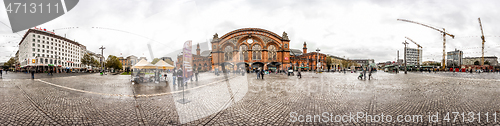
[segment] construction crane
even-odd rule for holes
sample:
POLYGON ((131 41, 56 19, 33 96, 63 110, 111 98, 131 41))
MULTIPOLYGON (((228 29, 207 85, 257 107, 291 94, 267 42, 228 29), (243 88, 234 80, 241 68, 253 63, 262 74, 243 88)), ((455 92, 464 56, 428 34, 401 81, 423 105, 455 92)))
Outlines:
POLYGON ((442 33, 443 37, 443 52, 442 61, 441 65, 442 63, 442 68, 440 68, 444 70, 446 66, 445 65, 446 52, 445 51, 446 47, 445 43, 446 45, 446 35, 450 36, 450 37, 454 38, 455 36, 446 32, 445 33, 445 28, 441 28, 443 29, 441 30, 437 28, 435 28, 431 26, 416 22, 404 19, 397 19, 398 21, 402 21, 406 22, 413 23, 425 26, 426 27, 436 30, 442 33))
POLYGON ((408 37, 405 36, 405 38, 409 40, 413 43, 419 47, 417 48, 421 48, 418 50, 418 55, 417 64, 420 65, 420 61, 421 57, 420 50, 422 50, 422 46, 421 46, 414 41, 408 37))
POLYGON ((484 49, 485 37, 483 31, 482 24, 480 18, 478 18, 479 23, 481 31, 482 36, 481 34, 482 44, 482 55, 480 65, 484 65, 484 49))

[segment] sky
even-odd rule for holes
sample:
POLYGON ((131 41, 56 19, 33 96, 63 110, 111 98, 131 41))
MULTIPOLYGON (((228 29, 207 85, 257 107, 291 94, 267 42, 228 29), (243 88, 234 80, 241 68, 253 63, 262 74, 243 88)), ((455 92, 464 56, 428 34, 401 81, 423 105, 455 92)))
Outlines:
MULTIPOLYGON (((242 28, 262 28, 282 36, 283 31, 287 32, 290 40, 290 48, 301 49, 304 42, 308 44, 308 51, 320 49, 322 53, 352 59, 375 59, 375 62, 395 61, 397 56, 397 50, 401 50, 400 57, 402 59, 405 36, 412 39, 423 47, 423 61, 442 61, 443 38, 440 32, 420 25, 396 20, 405 19, 429 25, 440 29, 444 28, 456 38, 446 37, 446 51, 457 49, 464 51, 464 57, 472 57, 481 56, 481 32, 478 21, 480 16, 486 38, 485 49, 485 56, 500 56, 500 26, 496 22, 500 22, 500 11, 497 7, 500 1, 490 0, 473 1, 455 0, 359 0, 271 0, 137 0, 80 0, 78 4, 64 15, 38 26, 50 30, 54 30, 56 34, 72 39, 86 46, 87 50, 100 53, 99 47, 105 46, 104 55, 128 56, 133 55, 151 60, 147 44, 150 44, 154 57, 175 56, 185 41, 192 40, 193 44, 201 43, 202 50, 209 49, 208 43, 215 33, 221 36, 231 31, 242 28)), ((0 62, 6 62, 18 49, 17 45, 27 30, 12 33, 5 8, 0 8, 0 27, 0 62)), ((417 48, 415 44, 410 43, 408 47, 417 48)))

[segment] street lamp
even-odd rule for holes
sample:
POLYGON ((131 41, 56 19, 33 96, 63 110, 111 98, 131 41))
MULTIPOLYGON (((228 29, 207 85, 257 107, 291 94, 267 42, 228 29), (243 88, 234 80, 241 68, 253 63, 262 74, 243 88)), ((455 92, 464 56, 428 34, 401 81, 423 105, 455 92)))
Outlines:
POLYGON ((406 62, 407 58, 406 60, 407 47, 407 43, 408 45, 409 43, 405 41, 406 42, 401 43, 405 45, 404 52, 404 64, 405 74, 407 74, 407 65, 406 67, 407 64, 407 60, 406 62))
POLYGON ((319 66, 319 53, 320 49, 318 48, 315 50, 317 51, 317 55, 316 59, 317 59, 316 65, 316 69, 319 74, 318 64, 319 66))

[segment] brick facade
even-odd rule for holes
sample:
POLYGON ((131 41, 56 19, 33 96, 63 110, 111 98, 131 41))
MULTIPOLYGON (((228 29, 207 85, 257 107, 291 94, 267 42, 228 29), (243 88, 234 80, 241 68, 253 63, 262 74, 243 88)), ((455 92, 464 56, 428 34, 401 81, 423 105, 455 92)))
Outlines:
POLYGON ((228 70, 230 71, 240 69, 267 69, 280 70, 290 66, 290 59, 289 40, 287 35, 284 31, 282 36, 264 29, 256 28, 245 28, 241 29, 235 30, 228 33, 219 38, 216 33, 211 43, 212 47, 212 68, 220 70, 228 70))

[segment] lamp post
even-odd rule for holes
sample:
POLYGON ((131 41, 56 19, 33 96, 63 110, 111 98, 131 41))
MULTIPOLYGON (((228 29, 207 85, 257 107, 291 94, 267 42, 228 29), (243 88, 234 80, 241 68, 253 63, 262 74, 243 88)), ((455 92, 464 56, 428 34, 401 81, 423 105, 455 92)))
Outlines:
POLYGON ((409 43, 405 41, 406 42, 401 43, 405 45, 404 52, 404 64, 405 74, 407 74, 407 61, 406 57, 407 51, 407 44, 409 44, 409 43))
POLYGON ((102 46, 98 49, 101 49, 101 59, 100 57, 102 72, 104 69, 104 60, 103 62, 104 59, 103 50, 106 48, 102 46))
POLYGON ((315 50, 317 51, 317 55, 316 59, 317 59, 316 65, 316 69, 319 74, 318 64, 319 66, 319 53, 320 49, 318 48, 315 50))

